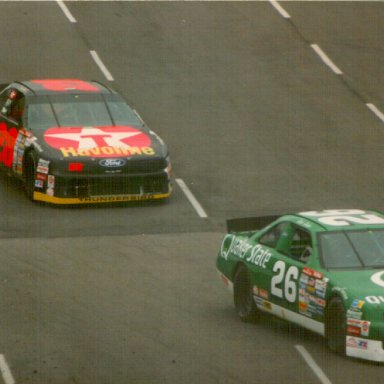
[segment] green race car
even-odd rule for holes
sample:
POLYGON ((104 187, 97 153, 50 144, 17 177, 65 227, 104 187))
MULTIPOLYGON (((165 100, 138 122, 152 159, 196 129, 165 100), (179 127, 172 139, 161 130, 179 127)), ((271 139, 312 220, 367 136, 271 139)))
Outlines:
POLYGON ((256 319, 259 311, 264 311, 300 325, 326 337, 329 348, 336 352, 360 358, 384 363, 384 215, 378 212, 352 209, 303 212, 277 217, 267 217, 252 219, 234 219, 228 221, 228 234, 224 237, 217 259, 217 268, 224 282, 233 293, 236 312, 243 321, 251 321, 256 319))

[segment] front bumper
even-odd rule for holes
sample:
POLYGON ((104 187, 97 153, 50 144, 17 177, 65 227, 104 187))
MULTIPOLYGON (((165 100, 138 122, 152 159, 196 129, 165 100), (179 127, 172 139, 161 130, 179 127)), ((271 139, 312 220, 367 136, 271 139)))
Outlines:
POLYGON ((170 178, 167 172, 152 174, 141 174, 129 175, 125 174, 105 175, 87 175, 75 176, 61 175, 57 176, 49 175, 45 184, 38 183, 35 189, 34 196, 34 200, 57 204, 85 204, 100 203, 142 201, 165 199, 169 197, 172 190, 170 178))
POLYGON ((346 336, 346 355, 352 357, 378 362, 384 362, 384 355, 383 342, 378 340, 373 340, 367 339, 351 336, 346 336))

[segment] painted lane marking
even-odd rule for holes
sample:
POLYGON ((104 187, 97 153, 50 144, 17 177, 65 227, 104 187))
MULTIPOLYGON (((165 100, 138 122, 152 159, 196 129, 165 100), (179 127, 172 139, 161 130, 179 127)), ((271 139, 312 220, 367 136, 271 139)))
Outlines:
POLYGON ((194 196, 188 187, 184 182, 182 179, 176 179, 177 183, 184 193, 196 211, 201 218, 206 218, 208 217, 206 213, 200 204, 194 196))
POLYGON ((384 115, 374 104, 368 103, 365 105, 381 120, 384 124, 384 115))
POLYGON ((15 384, 15 381, 8 365, 3 354, 0 354, 0 370, 5 384, 15 384))
POLYGON ((114 81, 114 79, 113 77, 104 64, 101 60, 96 51, 92 50, 91 49, 90 53, 92 57, 108 81, 114 81))
POLYGON ((311 44, 311 48, 318 54, 321 59, 335 74, 340 75, 344 73, 332 62, 332 61, 317 44, 311 44))
POLYGON ((270 0, 271 5, 278 11, 283 18, 289 19, 291 17, 287 11, 276 1, 274 0, 270 0))
POLYGON ((65 15, 71 23, 76 23, 77 21, 73 16, 69 10, 66 5, 65 5, 63 0, 56 0, 57 3, 65 15))
POLYGON ((304 346, 299 345, 295 345, 296 350, 299 352, 307 364, 312 370, 318 378, 322 384, 332 384, 331 382, 321 369, 317 364, 309 353, 305 348, 304 346))

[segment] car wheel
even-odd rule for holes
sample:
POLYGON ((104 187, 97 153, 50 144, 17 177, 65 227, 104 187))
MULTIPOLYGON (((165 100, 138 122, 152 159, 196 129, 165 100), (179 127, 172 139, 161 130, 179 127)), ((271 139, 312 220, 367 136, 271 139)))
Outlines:
POLYGON ((330 299, 327 307, 326 318, 326 335, 328 347, 333 351, 340 354, 345 354, 346 348, 346 314, 344 306, 342 300, 338 297, 334 297, 330 299))
POLYGON ((36 168, 36 163, 35 156, 31 153, 29 153, 26 158, 24 164, 24 172, 25 188, 26 194, 29 199, 33 201, 34 199, 33 197, 35 188, 36 168))
POLYGON ((258 311, 253 298, 252 286, 250 280, 248 271, 244 265, 240 265, 235 274, 234 279, 234 302, 237 313, 241 320, 245 322, 251 322, 256 320, 258 311))

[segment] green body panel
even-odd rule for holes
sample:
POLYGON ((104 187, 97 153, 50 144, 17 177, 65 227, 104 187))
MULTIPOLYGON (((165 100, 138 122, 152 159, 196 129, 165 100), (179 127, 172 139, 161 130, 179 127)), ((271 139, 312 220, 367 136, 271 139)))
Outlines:
POLYGON ((255 231, 227 234, 223 240, 216 261, 217 270, 232 283, 237 268, 241 264, 245 265, 250 275, 255 300, 259 307, 274 305, 302 316, 307 319, 311 319, 321 323, 325 322, 326 307, 331 297, 338 296, 343 302, 347 319, 347 334, 369 339, 384 340, 384 259, 383 267, 377 269, 369 268, 338 270, 328 270, 323 268, 318 247, 318 235, 324 232, 375 229, 384 229, 384 216, 377 212, 356 210, 342 210, 340 211, 306 212, 300 214, 283 216, 263 229, 255 231), (304 262, 285 254, 280 249, 284 249, 284 237, 290 237, 288 232, 280 236, 278 243, 271 247, 260 243, 261 239, 274 228, 278 227, 279 223, 290 223, 285 228, 300 228, 310 235, 312 246, 311 256, 304 262))

